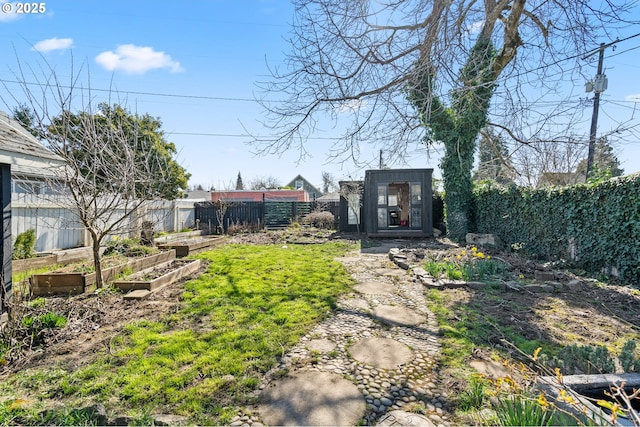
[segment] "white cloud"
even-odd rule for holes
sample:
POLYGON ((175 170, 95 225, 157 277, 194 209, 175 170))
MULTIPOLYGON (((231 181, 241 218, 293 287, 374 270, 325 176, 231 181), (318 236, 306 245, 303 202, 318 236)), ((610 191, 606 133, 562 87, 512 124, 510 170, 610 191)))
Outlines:
POLYGON ((640 102, 640 93, 636 94, 627 95, 625 98, 626 101, 636 102, 640 102))
POLYGON ((132 44, 125 44, 117 47, 115 51, 106 51, 99 54, 95 59, 97 63, 106 69, 112 71, 122 71, 133 74, 143 74, 150 70, 167 68, 172 72, 182 72, 184 70, 177 61, 173 61, 171 57, 163 52, 156 52, 153 48, 149 47, 136 46, 132 44))
POLYGON ((69 38, 65 38, 59 39, 54 37, 54 38, 39 41, 33 46, 32 50, 38 51, 44 53, 46 53, 57 50, 65 50, 71 48, 73 44, 73 39, 69 38))

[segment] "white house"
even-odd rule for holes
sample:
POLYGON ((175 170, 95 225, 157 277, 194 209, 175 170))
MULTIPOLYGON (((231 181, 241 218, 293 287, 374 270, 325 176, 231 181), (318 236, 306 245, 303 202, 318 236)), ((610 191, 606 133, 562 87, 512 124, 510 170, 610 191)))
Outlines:
POLYGON ((50 183, 60 172, 64 164, 62 159, 47 149, 15 120, 11 118, 5 113, 0 110, 0 163, 11 165, 12 185, 12 194, 45 194, 50 192, 50 183))

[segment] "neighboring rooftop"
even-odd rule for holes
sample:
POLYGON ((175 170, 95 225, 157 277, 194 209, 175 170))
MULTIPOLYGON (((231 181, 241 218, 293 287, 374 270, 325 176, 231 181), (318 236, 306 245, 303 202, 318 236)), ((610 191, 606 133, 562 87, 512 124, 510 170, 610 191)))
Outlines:
POLYGON ((20 125, 20 123, 10 117, 4 112, 0 111, 0 162, 12 165, 11 166, 12 175, 18 175, 41 177, 53 175, 55 168, 59 167, 63 164, 63 160, 45 147, 32 135, 20 125))

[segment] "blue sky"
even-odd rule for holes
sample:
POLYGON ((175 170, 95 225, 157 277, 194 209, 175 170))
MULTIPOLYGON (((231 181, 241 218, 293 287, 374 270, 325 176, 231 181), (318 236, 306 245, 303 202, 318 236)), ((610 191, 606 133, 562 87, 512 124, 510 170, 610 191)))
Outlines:
MULTIPOLYGON (((63 77, 70 77, 70 64, 88 66, 91 74, 91 87, 99 89, 113 88, 112 101, 119 101, 132 111, 160 117, 169 140, 175 143, 179 150, 178 160, 193 175, 190 183, 223 188, 234 182, 239 171, 246 183, 256 177, 275 176, 284 185, 299 173, 320 186, 322 171, 331 172, 336 179, 361 178, 365 168, 349 164, 327 164, 328 141, 321 139, 310 140, 307 146, 313 158, 297 164, 297 153, 263 157, 253 156, 245 133, 265 134, 260 123, 262 110, 254 101, 256 82, 268 78, 267 64, 279 66, 288 47, 285 41, 294 8, 285 0, 130 1, 49 1, 43 2, 44 13, 16 15, 0 12, 0 80, 14 80, 18 62, 37 68, 46 60, 63 77)), ((640 112, 633 100, 640 98, 640 50, 632 50, 616 56, 612 54, 640 46, 640 37, 620 45, 616 52, 607 51, 605 66, 609 80, 609 87, 602 97, 599 132, 605 132, 623 122, 628 126, 636 126, 636 131, 614 142, 626 173, 640 171, 640 112)), ((438 168, 438 154, 416 149, 408 166, 438 168)), ((364 149, 362 158, 377 166, 378 151, 364 149)), ((585 106, 584 124, 587 135, 591 110, 585 106)), ((93 92, 98 100, 106 100, 107 92, 93 92)), ((19 89, 11 83, 6 83, 9 90, 19 89)), ((317 134, 319 138, 331 136, 326 132, 317 134)), ((629 34, 640 32, 638 28, 630 28, 629 34)), ((4 111, 14 106, 0 105, 4 111)))

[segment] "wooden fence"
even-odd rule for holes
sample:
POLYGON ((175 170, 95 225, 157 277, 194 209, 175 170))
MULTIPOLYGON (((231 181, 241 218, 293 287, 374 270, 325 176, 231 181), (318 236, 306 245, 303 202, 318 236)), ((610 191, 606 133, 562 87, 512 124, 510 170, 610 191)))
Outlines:
POLYGON ((195 217, 201 228, 213 232, 220 227, 224 227, 225 232, 231 225, 236 224, 254 228, 265 228, 269 229, 286 227, 295 221, 299 221, 306 215, 315 210, 328 211, 334 215, 335 221, 334 227, 338 228, 339 220, 339 202, 293 202, 271 201, 261 202, 244 201, 240 202, 224 202, 220 203, 208 202, 195 203, 195 217))

